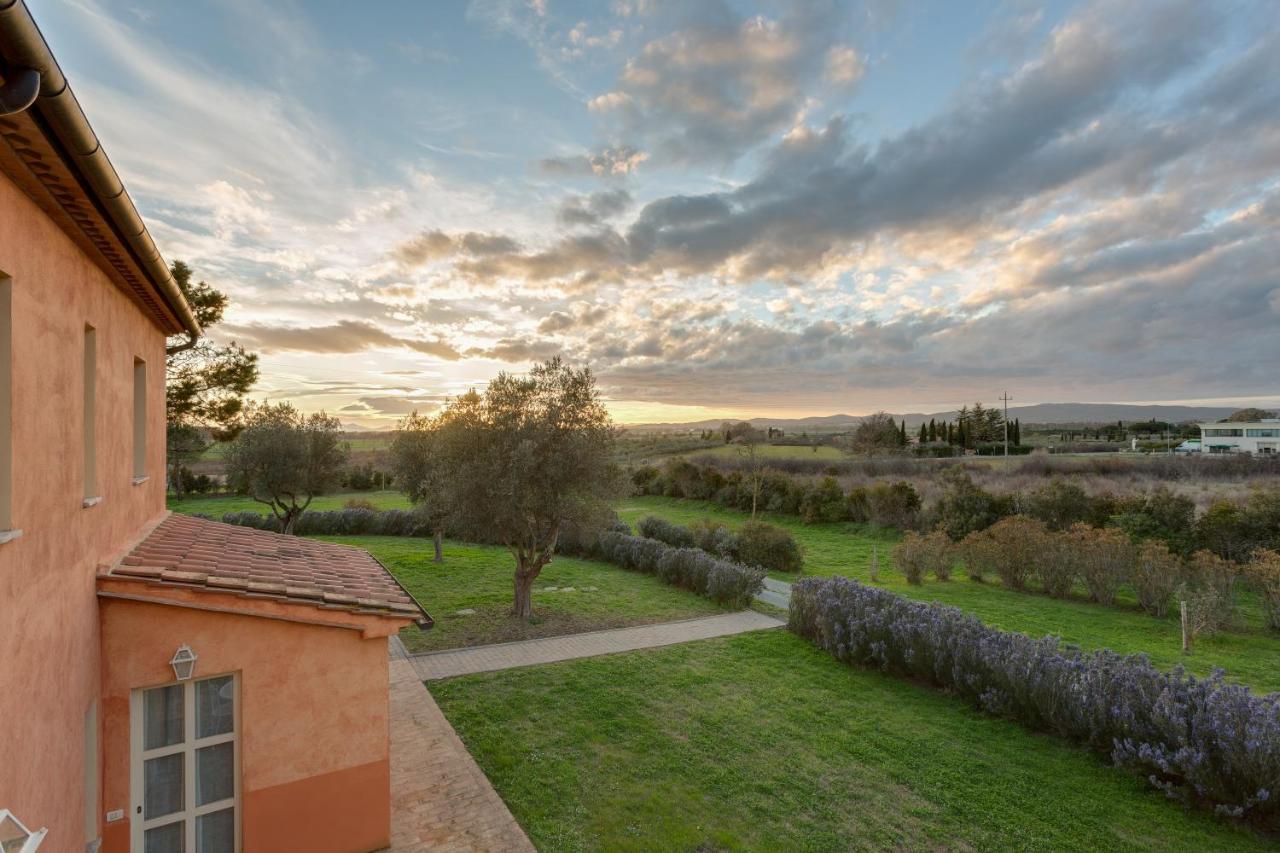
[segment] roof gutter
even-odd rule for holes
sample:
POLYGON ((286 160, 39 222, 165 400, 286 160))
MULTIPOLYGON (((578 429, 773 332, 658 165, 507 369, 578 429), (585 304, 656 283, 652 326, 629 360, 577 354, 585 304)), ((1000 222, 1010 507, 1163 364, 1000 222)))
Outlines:
POLYGON ((0 54, 10 70, 6 75, 0 97, 0 114, 33 108, 52 130, 91 189, 116 230, 187 332, 190 341, 175 349, 185 349, 193 346, 201 333, 199 324, 84 114, 23 0, 0 0, 0 54), (33 98, 27 97, 32 84, 32 73, 38 76, 38 94, 33 98))

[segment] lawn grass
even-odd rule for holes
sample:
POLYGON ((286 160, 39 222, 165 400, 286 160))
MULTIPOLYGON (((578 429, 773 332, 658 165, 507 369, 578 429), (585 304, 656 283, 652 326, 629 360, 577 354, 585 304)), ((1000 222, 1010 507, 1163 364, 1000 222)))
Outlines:
POLYGON ((1185 811, 1136 777, 1056 738, 1031 734, 1016 724, 983 716, 943 693, 879 673, 846 667, 787 631, 772 630, 663 648, 432 682, 431 693, 538 849, 555 851, 967 849, 992 850, 1264 850, 1266 839, 1205 812, 1185 811))
POLYGON ((665 584, 655 577, 627 571, 607 563, 559 556, 543 569, 534 586, 534 619, 527 624, 508 616, 513 600, 514 559, 505 548, 445 541, 443 564, 434 564, 431 540, 380 536, 325 537, 315 537, 361 547, 378 558, 434 617, 436 625, 426 632, 410 626, 400 635, 411 652, 422 652, 701 617, 729 611, 710 600, 665 584), (475 610, 474 614, 458 614, 462 610, 475 610))
MULTIPOLYGON (((205 514, 219 520, 224 513, 247 511, 270 515, 270 508, 245 496, 195 496, 176 498, 171 495, 168 499, 169 510, 185 514, 205 514)), ((410 502, 403 493, 392 490, 375 491, 351 491, 317 496, 307 510, 320 511, 342 509, 348 500, 369 501, 377 509, 410 509, 410 502)))
MULTIPOLYGON (((868 582, 871 547, 878 549, 881 586, 914 599, 943 602, 968 611, 992 626, 1036 636, 1055 635, 1086 648, 1108 648, 1122 653, 1146 652, 1157 666, 1168 668, 1180 663, 1201 675, 1221 666, 1231 678, 1262 692, 1280 691, 1280 635, 1264 630, 1258 597, 1247 593, 1241 595, 1241 627, 1197 642, 1193 655, 1182 655, 1180 627, 1175 618, 1156 619, 1139 610, 1130 594, 1122 595, 1120 607, 1105 607, 1082 600, 1057 600, 1044 595, 1013 592, 992 581, 976 584, 959 573, 949 583, 930 580, 919 586, 910 586, 893 567, 891 552, 897 533, 850 523, 805 525, 796 517, 765 514, 764 519, 789 529, 805 549, 805 573, 819 576, 842 575, 868 582)), ((675 522, 687 523, 700 518, 713 518, 736 528, 750 516, 705 502, 655 497, 635 497, 620 504, 619 515, 631 524, 651 513, 675 522)), ((774 577, 793 581, 795 576, 774 573, 774 577)))

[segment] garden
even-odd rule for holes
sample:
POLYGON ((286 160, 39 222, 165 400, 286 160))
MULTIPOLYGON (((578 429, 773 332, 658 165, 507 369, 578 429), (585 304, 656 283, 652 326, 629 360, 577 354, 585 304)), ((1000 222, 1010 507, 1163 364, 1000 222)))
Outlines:
POLYGON ((1083 749, 978 711, 928 686, 868 669, 846 666, 792 633, 774 630, 659 649, 433 682, 430 690, 480 765, 536 845, 545 850, 811 850, 956 848, 1042 850, 1266 849, 1268 840, 1242 825, 1173 804, 1136 774, 1115 771, 1083 749))

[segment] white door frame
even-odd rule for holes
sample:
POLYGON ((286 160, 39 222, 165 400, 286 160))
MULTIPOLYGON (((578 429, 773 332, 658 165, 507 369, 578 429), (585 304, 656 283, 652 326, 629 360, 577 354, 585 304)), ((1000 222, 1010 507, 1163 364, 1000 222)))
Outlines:
POLYGON ((229 803, 234 809, 234 851, 240 853, 242 817, 241 798, 241 741, 240 674, 232 672, 131 689, 130 702, 130 801, 131 851, 141 853, 144 849, 144 830, 181 820, 185 821, 185 853, 196 853, 196 818, 201 815, 226 809, 229 803), (180 811, 149 820, 143 818, 144 794, 143 761, 184 752, 184 808, 180 811), (170 687, 176 684, 183 685, 183 741, 177 744, 144 751, 143 695, 150 689, 170 687), (199 748, 233 742, 233 797, 202 806, 195 805, 195 753, 199 748), (232 730, 228 733, 196 739, 195 684, 229 675, 232 679, 232 730))

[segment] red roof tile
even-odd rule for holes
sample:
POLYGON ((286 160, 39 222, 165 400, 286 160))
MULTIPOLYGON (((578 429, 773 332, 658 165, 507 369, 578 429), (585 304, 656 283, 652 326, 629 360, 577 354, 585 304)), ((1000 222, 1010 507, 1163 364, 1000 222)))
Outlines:
POLYGON ((413 619, 421 624, 432 621, 425 611, 375 558, 358 548, 251 529, 171 513, 111 571, 112 575, 183 587, 203 587, 215 591, 276 598, 335 609, 413 619))

